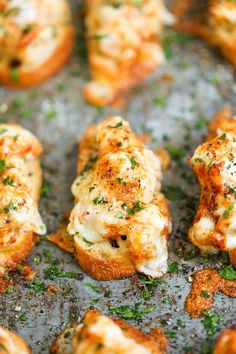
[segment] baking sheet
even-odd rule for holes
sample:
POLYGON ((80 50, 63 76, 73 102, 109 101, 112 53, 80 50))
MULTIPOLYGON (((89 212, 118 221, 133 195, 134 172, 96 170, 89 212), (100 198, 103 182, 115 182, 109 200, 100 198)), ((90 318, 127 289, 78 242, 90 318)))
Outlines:
MULTIPOLYGON (((108 307, 129 304, 132 308, 135 303, 140 303, 142 309, 154 306, 154 310, 146 315, 141 320, 129 322, 145 331, 162 325, 170 341, 169 353, 206 353, 216 336, 209 337, 203 323, 203 319, 191 320, 184 310, 184 302, 191 286, 192 274, 198 269, 213 266, 219 267, 223 261, 221 256, 210 259, 195 258, 187 261, 189 254, 193 254, 197 251, 187 240, 186 233, 197 205, 199 193, 198 185, 187 164, 187 159, 196 146, 202 142, 207 132, 205 122, 219 109, 224 106, 230 106, 236 113, 235 100, 236 87, 233 69, 216 52, 212 52, 202 41, 195 39, 188 41, 168 31, 169 41, 173 42, 168 49, 170 60, 146 82, 129 93, 127 101, 123 107, 98 109, 87 104, 82 97, 82 89, 89 76, 87 64, 75 54, 69 65, 56 77, 42 86, 26 91, 10 91, 0 88, 0 119, 10 122, 18 122, 38 136, 44 147, 44 155, 42 161, 45 179, 51 183, 50 195, 41 199, 40 209, 48 228, 49 233, 56 230, 62 219, 65 211, 71 208, 73 202, 70 190, 71 184, 76 175, 77 151, 77 143, 88 126, 108 116, 118 114, 129 120, 136 133, 151 135, 152 139, 149 145, 154 149, 168 147, 173 157, 170 169, 164 173, 163 181, 164 187, 175 200, 170 203, 173 225, 173 231, 169 241, 169 265, 176 261, 179 265, 179 272, 166 274, 155 287, 150 300, 146 301, 139 296, 143 288, 138 275, 123 280, 107 282, 96 282, 84 274, 72 257, 45 240, 36 247, 26 261, 36 270, 36 280, 45 286, 54 285, 59 289, 54 297, 43 291, 36 292, 21 281, 15 286, 13 294, 0 294, 0 325, 13 329, 23 336, 31 346, 34 354, 47 353, 54 338, 69 322, 79 320, 91 304, 106 314, 111 314, 108 307), (44 270, 55 263, 61 271, 76 272, 76 279, 47 279, 44 270), (96 284, 95 291, 85 283, 96 284)), ((217 293, 213 310, 222 316, 218 329, 235 324, 236 301, 217 293)), ((76 0, 71 4, 77 8, 76 0)), ((81 49, 80 40, 77 45, 81 49)))

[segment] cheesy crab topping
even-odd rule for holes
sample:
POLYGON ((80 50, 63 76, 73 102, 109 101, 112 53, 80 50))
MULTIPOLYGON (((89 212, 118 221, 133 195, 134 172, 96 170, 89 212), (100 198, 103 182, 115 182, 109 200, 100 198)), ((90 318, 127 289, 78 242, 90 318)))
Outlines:
POLYGON ((26 71, 33 70, 47 61, 53 54, 61 42, 65 28, 70 24, 70 16, 68 4, 65 0, 57 0, 55 5, 55 0, 0 0, 0 66, 10 68, 14 75, 14 70, 20 68, 26 71))
POLYGON ((81 158, 83 162, 80 166, 80 174, 72 186, 72 191, 75 197, 76 204, 71 213, 68 232, 76 237, 81 237, 89 243, 94 244, 106 240, 118 247, 120 238, 125 240, 137 270, 151 276, 158 277, 167 271, 167 237, 171 228, 170 218, 164 197, 160 192, 161 184, 161 161, 153 152, 144 146, 132 132, 128 123, 120 117, 113 117, 104 121, 97 126, 89 129, 83 140, 87 143, 87 150, 81 149, 81 158))

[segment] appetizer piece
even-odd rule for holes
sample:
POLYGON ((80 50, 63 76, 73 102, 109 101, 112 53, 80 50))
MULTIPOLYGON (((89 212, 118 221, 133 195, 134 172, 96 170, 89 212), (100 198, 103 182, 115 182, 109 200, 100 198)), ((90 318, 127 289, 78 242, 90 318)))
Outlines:
POLYGON ((39 157, 42 152, 42 148, 38 140, 28 131, 17 125, 9 124, 0 124, 0 220, 0 272, 4 273, 7 266, 9 270, 12 264, 16 264, 22 260, 29 254, 37 239, 37 235, 42 235, 46 233, 46 228, 38 212, 37 206, 41 185, 41 169, 39 161, 39 157))
POLYGON ((14 333, 5 329, 1 327, 0 328, 0 354, 30 354, 31 352, 29 348, 22 338, 14 333))
POLYGON ((236 117, 229 118, 230 110, 221 110, 214 118, 209 127, 210 135, 208 141, 198 147, 190 161, 191 165, 199 180, 201 188, 200 204, 192 227, 189 234, 191 241, 204 253, 216 253, 219 251, 229 251, 232 257, 236 249, 236 231, 235 227, 236 205, 236 177, 235 173, 236 157, 236 117))
POLYGON ((173 23, 173 17, 165 8, 162 0, 142 0, 138 1, 128 0, 117 1, 111 0, 107 1, 103 0, 87 0, 87 15, 86 19, 87 31, 87 42, 88 52, 92 81, 85 86, 84 94, 86 99, 92 104, 99 106, 111 103, 115 100, 120 93, 141 81, 149 74, 164 62, 164 55, 161 43, 161 36, 163 25, 173 23))
POLYGON ((75 324, 70 328, 65 329, 56 339, 52 345, 50 353, 53 354, 91 354, 95 353, 106 354, 114 354, 118 353, 127 354, 165 354, 168 346, 167 340, 161 329, 155 329, 148 335, 133 327, 129 324, 122 320, 105 316, 95 310, 88 310, 80 324, 75 324))
POLYGON ((228 328, 230 329, 225 329, 219 336, 216 341, 216 345, 214 349, 213 354, 236 354, 236 329, 234 328, 228 328))
POLYGON ((9 87, 18 88, 28 87, 43 82, 56 73, 62 68, 69 58, 73 44, 73 29, 71 23, 69 5, 66 0, 57 0, 55 5, 55 0, 0 0, 0 83, 9 87))
MULTIPOLYGON (((78 165, 78 177, 73 184, 72 191, 75 197, 75 206, 71 213, 68 228, 68 233, 73 236, 75 255, 83 269, 93 278, 103 280, 117 279, 131 275, 137 271, 153 277, 162 276, 167 270, 167 238, 171 230, 171 222, 166 200, 160 192, 162 174, 161 169, 163 154, 157 156, 142 143, 135 135, 126 121, 119 117, 112 117, 95 126, 90 127, 86 132, 80 144, 80 155, 78 165)), ((63 239, 63 233, 61 229, 58 234, 52 236, 48 239, 56 243, 61 247, 72 252, 71 236, 66 235, 63 239)))
POLYGON ((209 0, 208 21, 208 39, 211 45, 219 47, 223 55, 234 65, 236 65, 236 3, 231 0, 209 0))
POLYGON ((176 0, 174 3, 174 7, 173 11, 177 18, 176 27, 181 30, 202 37, 210 46, 219 48, 224 56, 234 65, 236 65, 236 5, 235 1, 229 0, 210 0, 203 2, 195 0, 176 0), (203 5, 197 16, 195 16, 191 19, 185 19, 187 12, 197 13, 196 8, 199 4, 203 5))

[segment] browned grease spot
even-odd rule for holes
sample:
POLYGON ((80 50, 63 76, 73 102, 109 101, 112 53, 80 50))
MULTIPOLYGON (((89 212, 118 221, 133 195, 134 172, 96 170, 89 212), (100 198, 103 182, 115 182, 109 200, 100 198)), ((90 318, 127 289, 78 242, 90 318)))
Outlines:
POLYGON ((7 289, 7 288, 12 287, 15 285, 16 281, 19 276, 26 282, 30 281, 34 278, 35 274, 34 270, 28 265, 26 264, 18 264, 13 262, 7 266, 6 270, 0 274, 0 293, 6 293, 7 289))
POLYGON ((47 288, 48 295, 53 296, 55 296, 57 294, 58 290, 58 288, 54 285, 49 285, 47 288))
POLYGON ((70 253, 73 253, 74 251, 74 238, 73 236, 68 234, 67 230, 67 226, 66 224, 62 224, 57 231, 53 234, 48 236, 47 239, 58 246, 62 249, 70 253))
POLYGON ((214 296, 215 292, 220 292, 231 297, 236 297, 236 281, 232 280, 227 280, 221 277, 215 269, 205 269, 198 271, 194 274, 192 286, 191 290, 185 301, 185 309, 193 318, 197 318, 202 316, 202 311, 210 308, 213 306, 214 296))

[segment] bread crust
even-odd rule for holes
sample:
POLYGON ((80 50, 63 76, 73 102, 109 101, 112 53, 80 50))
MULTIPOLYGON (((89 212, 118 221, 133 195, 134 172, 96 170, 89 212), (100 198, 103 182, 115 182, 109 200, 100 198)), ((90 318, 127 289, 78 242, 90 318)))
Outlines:
POLYGON ((93 278, 97 280, 101 280, 103 281, 110 280, 114 280, 123 278, 128 277, 136 273, 135 267, 130 258, 130 257, 127 251, 122 254, 113 250, 109 251, 114 251, 109 258, 105 258, 110 252, 103 258, 100 252, 93 251, 93 246, 89 247, 80 239, 78 243, 75 238, 75 249, 76 247, 75 257, 78 261, 83 270, 93 278))
POLYGON ((235 354, 236 352, 236 328, 234 327, 232 328, 230 328, 223 330, 217 338, 213 354, 235 354))
POLYGON ((64 31, 64 35, 61 43, 51 57, 44 63, 39 67, 31 71, 27 71, 19 68, 18 75, 20 80, 13 80, 11 76, 11 71, 6 65, 2 66, 0 65, 0 83, 5 86, 9 88, 19 89, 28 88, 32 86, 37 85, 47 80, 51 77, 57 74, 64 66, 68 61, 70 57, 72 51, 74 39, 74 30, 72 26, 68 26, 64 31))

